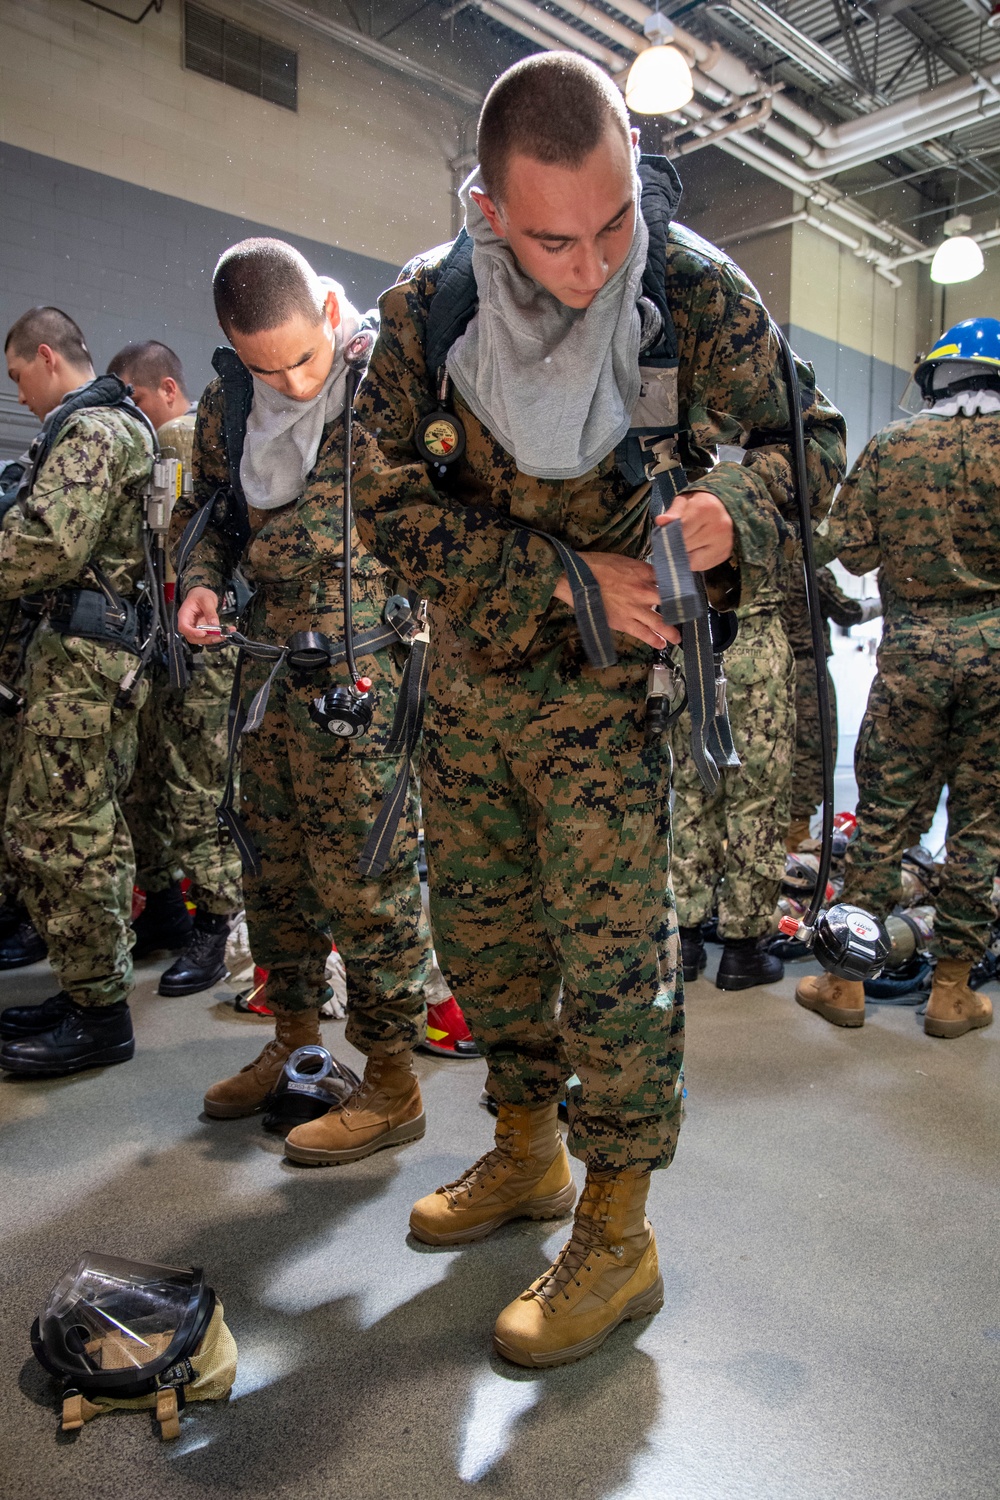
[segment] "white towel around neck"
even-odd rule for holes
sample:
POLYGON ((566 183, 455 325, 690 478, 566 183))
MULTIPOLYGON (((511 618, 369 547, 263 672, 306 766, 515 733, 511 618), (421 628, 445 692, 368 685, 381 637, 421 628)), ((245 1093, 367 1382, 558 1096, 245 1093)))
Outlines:
POLYGON ((334 358, 329 375, 320 392, 308 402, 297 401, 275 390, 258 377, 253 376, 253 402, 248 419, 239 477, 249 505, 259 510, 278 509, 299 497, 316 460, 325 427, 343 412, 346 396, 346 367, 342 352, 360 326, 361 316, 348 301, 341 285, 327 278, 320 278, 325 288, 335 291, 340 309, 340 322, 335 331, 334 358))
MULTIPOLYGON (((481 186, 476 168, 459 192, 466 211, 466 228, 473 241, 473 265, 479 297, 479 311, 448 353, 447 369, 461 397, 528 476, 554 479, 577 478, 596 466, 625 436, 640 389, 639 356, 641 325, 637 304, 648 251, 648 230, 639 210, 628 258, 585 310, 569 308, 522 271, 507 241, 495 235, 470 189, 481 186)), ((635 202, 640 198, 636 179, 635 202)))

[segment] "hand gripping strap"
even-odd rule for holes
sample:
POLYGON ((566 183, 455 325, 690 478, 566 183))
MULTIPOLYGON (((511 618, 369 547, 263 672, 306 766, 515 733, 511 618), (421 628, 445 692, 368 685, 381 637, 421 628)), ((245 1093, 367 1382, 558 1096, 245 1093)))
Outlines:
POLYGON ((586 656, 593 667, 601 669, 615 665, 618 659, 603 604, 600 588, 582 556, 548 533, 522 527, 521 532, 539 536, 553 547, 562 563, 570 585, 575 616, 586 656))

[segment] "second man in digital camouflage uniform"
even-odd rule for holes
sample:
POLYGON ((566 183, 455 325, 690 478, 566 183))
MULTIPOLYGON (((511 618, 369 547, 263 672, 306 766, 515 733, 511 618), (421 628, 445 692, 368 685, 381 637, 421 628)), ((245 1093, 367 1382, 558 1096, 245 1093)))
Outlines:
POLYGON ((715 982, 719 989, 740 990, 782 979, 783 962, 765 948, 783 872, 795 737, 794 663, 778 609, 782 591, 778 570, 750 604, 738 609, 739 634, 725 654, 728 706, 739 767, 723 768, 718 786, 711 793, 702 785, 689 744, 690 718, 686 711, 670 733, 674 764, 673 848, 671 883, 676 903, 686 979, 696 979, 707 959, 700 926, 718 905, 718 933, 724 947, 715 982))
POLYGON ((134 870, 133 850, 121 803, 134 769, 139 712, 147 687, 128 688, 138 663, 133 610, 145 565, 142 543, 143 506, 154 453, 152 431, 114 376, 96 380, 89 354, 77 324, 56 308, 44 307, 27 312, 10 330, 5 345, 9 373, 22 399, 44 423, 23 488, 0 526, 0 593, 8 600, 27 595, 37 624, 26 653, 22 691, 25 699, 6 810, 3 840, 21 892, 63 989, 46 1003, 6 1011, 0 1021, 0 1068, 23 1075, 64 1074, 129 1059, 134 1047, 128 1000, 132 982, 130 913, 134 870))
MULTIPOLYGON (((714 446, 757 434, 746 465, 721 464, 675 501, 669 524, 680 525, 694 569, 705 572, 716 597, 752 596, 772 571, 789 483, 786 404, 774 331, 754 289, 724 254, 670 220, 680 191, 673 169, 661 158, 644 159, 642 196, 622 97, 601 71, 575 54, 549 53, 520 62, 492 87, 479 121, 479 170, 462 191, 473 249, 461 293, 479 306, 446 357, 454 394, 447 421, 438 422, 442 371, 428 368, 424 342, 434 296, 459 296, 442 275, 447 249, 419 257, 381 300, 381 333, 357 401, 364 430, 356 497, 359 531, 377 556, 434 605, 434 637, 422 776, 433 924, 444 971, 467 1000, 469 1026, 488 1063, 488 1090, 499 1107, 495 1147, 460 1177, 414 1205, 411 1232, 434 1244, 474 1241, 512 1217, 560 1217, 576 1197, 556 1118, 570 1074, 581 1080, 570 1110, 569 1148, 588 1165, 571 1239, 551 1269, 500 1314, 493 1339, 502 1355, 531 1367, 588 1355, 621 1321, 657 1310, 663 1297, 655 1243, 645 1212, 650 1172, 673 1159, 681 1117, 683 1008, 674 917, 669 896, 669 755, 662 744, 645 744, 645 696, 652 651, 678 635, 660 620, 650 549, 649 488, 615 463, 639 395, 640 293, 652 223, 665 250, 666 305, 679 343, 678 392, 689 467, 704 475, 714 446), (617 666, 593 668, 584 655, 564 568, 549 538, 581 550, 599 586, 618 652, 617 666), (435 454, 451 457, 456 419, 465 433, 465 450, 442 478, 435 454)), ((812 484, 827 496, 843 459, 843 425, 801 368, 812 484)))
MULTIPOLYGON (((818 695, 815 662, 805 584, 801 566, 794 566, 781 610, 783 624, 795 661, 795 751, 791 789, 790 820, 786 841, 787 851, 794 853, 809 836, 812 818, 822 800, 822 769, 818 695)), ((844 628, 875 618, 881 611, 880 599, 854 599, 841 590, 830 567, 819 567, 817 571, 826 659, 832 655, 830 621, 844 628)), ((830 704, 834 765, 836 761, 838 736, 836 691, 833 677, 824 659, 830 704)))
MULTIPOLYGON (((857 838, 848 846, 843 898, 886 918, 900 898, 900 859, 930 787, 948 784, 948 833, 936 904, 934 943, 938 959, 923 1026, 930 1036, 955 1037, 991 1023, 991 1001, 968 986, 970 970, 983 957, 993 917, 990 895, 1000 856, 1000 759, 997 727, 1000 722, 1000 321, 974 318, 947 331, 915 372, 927 406, 915 416, 891 424, 872 438, 847 477, 818 541, 823 552, 859 575, 878 567, 885 619, 877 670, 857 744, 855 766, 859 793, 857 838)), ((797 1000, 836 1025, 859 1026, 864 1022, 864 986, 827 975, 800 981, 797 1000)))
MULTIPOLYGON (((137 885, 146 895, 146 905, 136 922, 136 959, 160 949, 183 949, 178 958, 161 977, 158 990, 165 995, 183 995, 203 991, 226 976, 225 949, 232 919, 242 904, 240 860, 234 846, 219 844, 216 813, 225 786, 227 759, 226 720, 233 675, 233 653, 192 653, 189 663, 190 681, 185 689, 171 687, 165 661, 156 663, 151 673, 151 693, 140 717, 138 763, 125 807, 136 853, 137 885), (190 879, 188 897, 196 909, 193 924, 177 877, 190 879)), ((180 360, 172 350, 156 340, 127 346, 112 359, 108 369, 133 387, 133 399, 155 425, 162 457, 177 459, 191 476, 196 409, 187 398, 180 360)))
MULTIPOLYGON (((286 671, 274 682, 262 724, 241 738, 240 811, 260 855, 261 873, 245 873, 244 889, 250 944, 255 960, 268 971, 266 1000, 275 1017, 276 1036, 252 1063, 207 1090, 204 1109, 214 1119, 249 1115, 261 1107, 294 1047, 320 1041, 319 1018, 332 935, 345 964, 348 989, 347 1038, 367 1056, 362 1087, 340 1109, 291 1131, 285 1149, 293 1160, 314 1164, 346 1162, 423 1135, 424 1113, 412 1052, 424 1035, 423 983, 430 954, 416 870, 416 826, 411 799, 381 878, 359 875, 358 862, 370 826, 395 781, 398 757, 386 752, 406 652, 400 644, 358 659, 375 686, 378 706, 368 735, 342 740, 313 721, 309 708, 327 688, 347 680, 343 664, 312 677, 286 671)), ((174 547, 194 510, 222 494, 243 525, 243 546, 230 528, 211 525, 181 570, 179 628, 192 644, 218 640, 218 601, 238 562, 255 593, 244 629, 251 638, 282 645, 298 632, 323 632, 331 642, 343 640, 343 494, 346 380, 345 349, 360 327, 360 316, 335 284, 321 280, 297 251, 279 240, 244 241, 224 254, 213 277, 217 314, 234 347, 216 352, 219 375, 200 399, 194 451, 194 495, 175 510, 174 547)), ((385 568, 353 539, 353 613, 358 634, 380 625, 395 583, 385 568)), ((272 663, 248 660, 244 676, 245 704, 266 679, 272 663)))

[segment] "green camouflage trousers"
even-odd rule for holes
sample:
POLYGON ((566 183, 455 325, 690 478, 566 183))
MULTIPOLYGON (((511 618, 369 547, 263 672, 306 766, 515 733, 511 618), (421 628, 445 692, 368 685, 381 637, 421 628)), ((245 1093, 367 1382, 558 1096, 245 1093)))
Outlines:
POLYGON ((600 672, 587 665, 575 640, 506 671, 489 670, 485 658, 451 636, 447 621, 437 620, 421 776, 433 926, 438 957, 488 1064, 488 1090, 499 1103, 539 1105, 561 1100, 573 1072, 582 1085, 571 1109, 569 1149, 593 1168, 664 1167, 673 1157, 680 1125, 684 1023, 676 928, 669 895, 669 757, 666 748, 644 746, 644 702, 649 655, 618 638, 620 663, 600 672))
MULTIPOLYGON (((369 735, 347 742, 321 730, 308 716, 309 704, 328 684, 285 676, 275 682, 262 726, 241 739, 240 810, 261 856, 262 875, 244 874, 243 884, 250 945, 256 963, 268 970, 267 1001, 272 1009, 302 1010, 321 1005, 332 935, 346 967, 348 995, 346 1039, 367 1056, 376 1043, 395 1053, 415 1046, 424 1039, 425 1007, 422 991, 431 953, 416 870, 417 824, 414 795, 402 819, 384 875, 374 880, 359 876, 355 866, 372 823, 395 780, 400 758, 384 754, 401 673, 389 652, 359 659, 360 668, 381 685, 380 699, 369 735)), ((246 702, 263 681, 268 668, 252 662, 245 672, 246 702)))
POLYGON ((135 775, 124 805, 136 857, 136 883, 146 894, 165 890, 182 875, 192 880, 190 898, 198 908, 213 914, 230 914, 242 905, 239 856, 233 848, 219 845, 215 811, 222 797, 226 773, 226 720, 235 656, 229 651, 222 654, 198 653, 194 658, 191 683, 184 694, 172 689, 160 671, 151 681, 151 691, 139 718, 139 746, 135 775))
MULTIPOLYGON (((795 743, 790 798, 790 817, 791 821, 810 820, 822 803, 822 763, 817 683, 814 658, 797 655, 795 659, 795 743)), ((827 680, 831 709, 833 744, 833 760, 836 765, 838 737, 836 690, 832 674, 827 666, 827 680)))
POLYGON ((795 736, 795 664, 778 614, 768 613, 741 618, 737 640, 725 655, 730 720, 740 768, 723 770, 717 790, 708 794, 699 779, 689 744, 690 720, 686 711, 670 732, 674 756, 673 855, 671 879, 680 925, 694 927, 710 914, 718 899, 719 931, 724 938, 756 937, 768 930, 784 869, 795 736))
POLYGON ((878 654, 878 674, 872 686, 856 749, 855 768, 859 791, 857 838, 848 846, 843 900, 859 904, 885 919, 900 898, 900 857, 927 805, 927 789, 948 781, 947 853, 936 903, 935 946, 941 957, 976 962, 982 955, 993 916, 989 893, 1000 858, 1000 755, 997 736, 1000 723, 1000 610, 975 615, 957 614, 967 601, 951 606, 924 606, 920 617, 889 617, 878 654))
POLYGON ((139 710, 148 688, 143 682, 133 707, 120 710, 113 705, 119 682, 137 661, 133 655, 93 641, 62 636, 41 625, 28 651, 24 691, 27 702, 16 747, 3 836, 16 883, 34 924, 47 943, 49 959, 61 986, 80 1005, 106 1005, 128 998, 132 980, 131 950, 134 940, 130 922, 134 864, 132 845, 121 802, 135 765, 139 710))

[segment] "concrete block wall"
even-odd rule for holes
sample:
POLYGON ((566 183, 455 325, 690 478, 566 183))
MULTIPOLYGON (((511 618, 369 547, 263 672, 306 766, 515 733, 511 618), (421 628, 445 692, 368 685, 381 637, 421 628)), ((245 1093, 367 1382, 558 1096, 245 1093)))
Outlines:
POLYGON ((414 252, 451 236, 452 182, 449 161, 458 154, 468 109, 454 104, 271 11, 235 0, 204 0, 207 6, 299 51, 299 108, 295 113, 183 68, 183 0, 164 0, 163 8, 135 27, 74 0, 0 0, 0 139, 13 145, 208 208, 389 262, 402 263, 414 252))
MULTIPOLYGON (((382 289, 394 282, 399 266, 209 208, 11 146, 0 144, 0 268, 0 335, 30 306, 46 302, 61 307, 80 323, 99 371, 126 342, 157 337, 175 349, 183 361, 192 394, 197 395, 212 376, 210 358, 221 337, 214 315, 210 278, 219 255, 227 246, 248 235, 277 233, 300 249, 317 271, 340 281, 358 307, 372 307, 382 289)), ((15 390, 4 380, 7 389, 0 398, 0 456, 17 456, 36 426, 29 414, 18 413, 15 390)))

